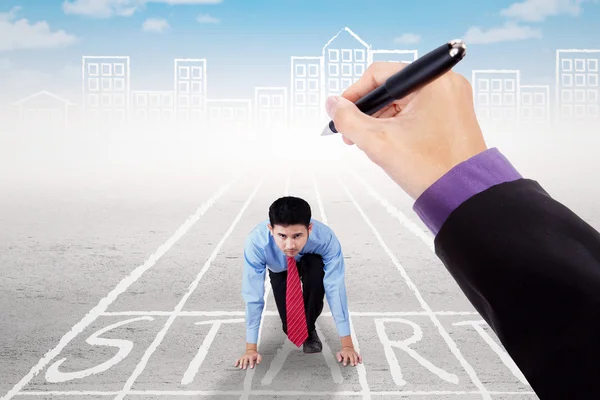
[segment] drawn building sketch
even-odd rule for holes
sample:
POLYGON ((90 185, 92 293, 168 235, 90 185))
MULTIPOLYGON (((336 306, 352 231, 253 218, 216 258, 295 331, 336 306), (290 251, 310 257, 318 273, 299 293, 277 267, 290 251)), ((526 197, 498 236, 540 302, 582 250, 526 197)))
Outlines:
POLYGON ((131 119, 137 123, 169 123, 174 121, 174 104, 172 91, 150 91, 140 90, 131 92, 131 119))
POLYGON ((127 120, 129 108, 130 88, 130 60, 128 56, 83 56, 82 63, 82 73, 83 105, 85 116, 92 123, 122 123, 127 120))
POLYGON ((324 103, 327 97, 340 94, 359 79, 373 61, 403 62, 410 63, 418 57, 418 52, 414 50, 375 50, 348 27, 344 27, 325 44, 321 51, 321 56, 291 56, 290 104, 290 119, 293 124, 300 124, 310 122, 325 123, 328 118, 326 114, 324 103))
POLYGON ((288 119, 288 92, 286 87, 256 87, 254 99, 254 126, 259 129, 279 130, 287 127, 288 119))
POLYGON ((208 117, 208 124, 211 128, 215 128, 219 130, 233 130, 237 131, 242 130, 252 131, 251 127, 252 121, 252 101, 249 99, 207 99, 206 106, 208 117))
POLYGON ((545 123, 549 121, 550 117, 550 89, 549 85, 520 85, 520 121, 526 123, 530 122, 541 123, 545 123))
POLYGON ((334 95, 339 95, 360 78, 369 64, 369 59, 371 46, 366 43, 352 31, 346 27, 341 30, 326 43, 322 50, 322 55, 324 59, 324 72, 323 77, 325 81, 325 98, 334 95))
POLYGON ((497 122, 501 121, 515 123, 519 123, 520 83, 520 70, 472 70, 472 83, 475 109, 478 117, 482 122, 491 121, 497 122))
POLYGON ((563 49, 556 51, 556 75, 555 98, 556 113, 558 118, 568 121, 585 119, 590 120, 599 120, 600 99, 598 95, 599 83, 599 73, 600 49, 563 49))
POLYGON ((322 113, 322 92, 321 87, 322 65, 323 60, 322 57, 301 57, 291 56, 291 79, 290 86, 292 109, 291 116, 294 123, 299 124, 305 123, 308 120, 318 120, 322 113))
POLYGON ((185 125, 196 125, 203 124, 206 120, 207 78, 207 59, 186 59, 176 58, 174 61, 174 104, 177 121, 185 125))
POLYGON ((42 90, 17 101, 13 104, 16 114, 19 129, 25 129, 32 128, 48 130, 65 129, 69 127, 74 113, 76 105, 70 101, 46 90, 42 90))

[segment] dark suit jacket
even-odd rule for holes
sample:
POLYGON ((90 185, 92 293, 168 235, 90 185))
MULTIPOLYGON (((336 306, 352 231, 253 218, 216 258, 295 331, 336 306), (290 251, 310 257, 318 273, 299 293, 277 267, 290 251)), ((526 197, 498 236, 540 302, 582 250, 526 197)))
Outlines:
POLYGON ((477 310, 495 332, 540 399, 580 400, 600 399, 600 234, 567 208, 549 196, 536 181, 525 179, 496 185, 466 201, 451 214, 435 238, 435 249, 437 254, 477 310))

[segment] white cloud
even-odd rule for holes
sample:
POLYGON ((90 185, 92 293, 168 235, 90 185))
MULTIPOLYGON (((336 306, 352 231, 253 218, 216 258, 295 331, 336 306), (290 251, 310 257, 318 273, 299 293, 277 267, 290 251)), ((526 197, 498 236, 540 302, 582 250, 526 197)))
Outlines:
POLYGON ((219 23, 220 21, 220 19, 213 17, 208 14, 200 14, 199 16, 198 14, 197 21, 200 23, 219 23))
POLYGON ((541 22, 548 17, 564 14, 575 17, 580 15, 582 11, 581 4, 586 0, 524 0, 524 1, 512 4, 507 8, 500 11, 500 14, 506 17, 529 22, 541 22))
POLYGON ((79 40, 76 36, 69 34, 62 30, 52 31, 46 21, 40 21, 31 23, 25 18, 17 19, 17 14, 21 7, 14 7, 7 13, 0 13, 0 51, 5 51, 23 49, 30 49, 55 48, 67 46, 75 43, 79 40))
POLYGON ((400 36, 395 38, 394 41, 395 43, 404 44, 414 44, 418 43, 421 39, 420 35, 419 35, 412 33, 405 33, 400 36))
POLYGON ((163 32, 169 28, 170 27, 167 21, 168 20, 157 18, 149 18, 144 21, 144 22, 142 26, 142 29, 147 32, 163 32))
POLYGON ((546 18, 555 16, 564 15, 576 17, 582 14, 582 4, 586 2, 598 3, 600 0, 524 0, 522 1, 513 3, 500 11, 500 15, 504 16, 508 21, 504 26, 491 28, 486 31, 477 26, 472 27, 464 34, 464 40, 469 44, 486 44, 509 41, 515 41, 542 37, 542 33, 540 29, 518 24, 516 21, 533 23, 536 22, 543 22, 546 18))
POLYGON ((468 44, 487 44, 510 41, 516 41, 535 38, 542 38, 541 30, 527 26, 521 26, 515 23, 510 22, 501 27, 492 28, 485 30, 480 27, 471 27, 462 38, 468 44))
POLYGON ((131 16, 136 12, 141 10, 149 3, 158 3, 172 5, 189 5, 212 4, 219 4, 223 0, 65 0, 62 5, 64 13, 99 18, 108 18, 116 16, 121 16, 126 17, 131 16))

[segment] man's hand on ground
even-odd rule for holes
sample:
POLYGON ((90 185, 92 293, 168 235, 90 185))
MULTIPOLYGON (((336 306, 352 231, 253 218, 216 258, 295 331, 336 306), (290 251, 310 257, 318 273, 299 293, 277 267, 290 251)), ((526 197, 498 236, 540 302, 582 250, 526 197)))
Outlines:
POLYGON ((349 362, 351 366, 355 366, 360 363, 362 363, 362 357, 355 351, 353 347, 343 347, 342 350, 337 353, 337 358, 338 362, 342 362, 345 367, 349 362))
POLYGON ((240 369, 246 369, 248 365, 252 368, 254 368, 254 364, 260 364, 262 358, 260 354, 256 351, 252 350, 247 350, 244 355, 237 360, 235 364, 235 368, 239 366, 240 369))

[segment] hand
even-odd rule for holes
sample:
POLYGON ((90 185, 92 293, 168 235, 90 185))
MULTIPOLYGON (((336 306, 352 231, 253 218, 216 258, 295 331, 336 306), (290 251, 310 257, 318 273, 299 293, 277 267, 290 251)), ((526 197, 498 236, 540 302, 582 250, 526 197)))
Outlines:
POLYGON ((486 145, 474 110, 471 85, 463 76, 451 71, 401 100, 394 102, 374 115, 369 116, 360 112, 354 103, 367 93, 383 84, 387 78, 403 68, 406 64, 383 62, 375 62, 368 67, 364 74, 339 97, 333 96, 327 99, 327 111, 346 144, 355 145, 379 166, 408 194, 415 199, 438 179, 456 165, 485 150, 486 145))
POLYGON ((246 369, 248 365, 253 369, 255 361, 257 365, 261 362, 262 358, 260 354, 256 351, 252 350, 247 350, 244 355, 237 360, 235 364, 235 368, 239 366, 240 369, 246 369))
POLYGON ((362 357, 351 347, 343 347, 341 351, 338 352, 336 356, 339 363, 343 361, 343 365, 346 366, 349 361, 352 366, 356 366, 358 363, 362 363, 362 357))

